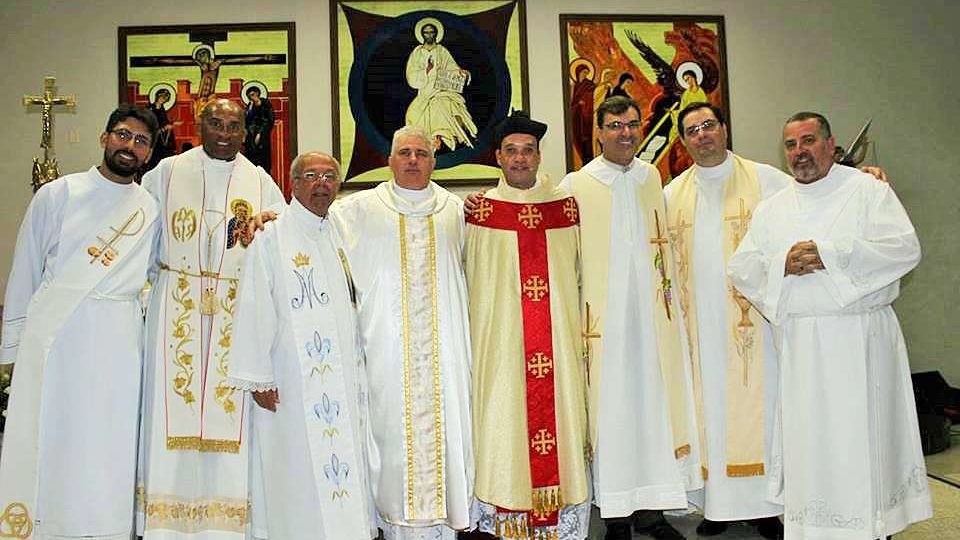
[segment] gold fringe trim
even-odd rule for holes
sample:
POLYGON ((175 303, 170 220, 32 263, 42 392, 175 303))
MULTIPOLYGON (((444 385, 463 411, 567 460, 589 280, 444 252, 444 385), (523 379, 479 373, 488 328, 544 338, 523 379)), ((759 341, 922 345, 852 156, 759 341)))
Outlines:
POLYGON ((239 452, 240 441, 203 439, 196 436, 190 436, 188 437, 167 437, 166 446, 167 450, 197 450, 201 452, 224 453, 231 453, 235 454, 239 452))
POLYGON ((532 512, 536 517, 541 518, 560 509, 564 504, 561 490, 559 486, 554 486, 545 488, 537 488, 532 491, 532 512))
POLYGON ((708 470, 706 466, 701 466, 701 471, 702 477, 705 481, 706 480, 710 477, 709 476, 708 470))
POLYGON ((205 270, 198 274, 184 270, 171 267, 165 263, 160 263, 159 268, 166 271, 174 272, 181 275, 199 278, 208 278, 235 283, 239 283, 239 278, 223 277, 217 272, 207 271, 205 270))
POLYGON ((691 451, 691 444, 687 444, 675 449, 675 458, 678 459, 685 457, 689 455, 691 451))
POLYGON ((494 520, 495 537, 503 538, 525 540, 559 540, 559 531, 557 526, 545 527, 534 527, 530 525, 527 513, 521 512, 522 513, 500 514, 496 514, 494 520))
POLYGON ((755 463, 753 464, 728 464, 726 467, 728 477, 740 477, 761 476, 765 474, 764 463, 755 463))

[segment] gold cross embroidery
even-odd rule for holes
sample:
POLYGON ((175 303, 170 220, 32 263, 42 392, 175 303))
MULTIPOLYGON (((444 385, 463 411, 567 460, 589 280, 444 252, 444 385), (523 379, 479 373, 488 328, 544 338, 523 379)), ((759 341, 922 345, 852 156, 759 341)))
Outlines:
POLYGON ((568 219, 571 223, 576 222, 578 218, 578 208, 574 200, 568 199, 564 204, 563 209, 563 213, 568 219))
POLYGON ((734 247, 738 246, 752 217, 752 212, 746 209, 744 199, 739 197, 739 213, 734 215, 725 217, 725 221, 734 221, 733 227, 734 231, 734 247))
POLYGON ((541 352, 537 352, 528 359, 527 368, 534 377, 538 379, 544 378, 550 371, 553 367, 553 360, 548 356, 541 352))
POLYGON ((685 233, 686 229, 693 228, 693 223, 685 221, 682 210, 678 210, 677 214, 677 218, 673 226, 668 226, 668 231, 671 235, 671 239, 678 238, 685 233))
POLYGON ((671 285, 666 268, 666 257, 663 247, 668 243, 668 239, 663 235, 657 210, 654 210, 655 219, 656 235, 650 239, 650 243, 656 246, 657 253, 654 264, 660 275, 661 280, 661 288, 667 319, 671 320, 670 302, 671 298, 671 285))
POLYGON ((542 220, 542 212, 532 204, 526 204, 518 215, 518 219, 523 225, 529 229, 536 228, 542 220))
POLYGON ((477 221, 483 222, 494 212, 493 206, 490 202, 485 199, 481 199, 476 209, 473 213, 477 221))
POLYGON ((523 293, 531 300, 535 302, 541 301, 543 297, 547 295, 549 291, 548 285, 540 275, 532 275, 523 283, 523 293))
POLYGON ((596 331, 596 326, 598 322, 598 318, 591 318, 590 305, 587 301, 585 312, 585 326, 582 332, 583 346, 583 357, 586 363, 586 373, 587 385, 590 386, 590 374, 592 354, 592 340, 597 339, 602 337, 600 333, 596 331))
POLYGON ((547 429, 541 428, 531 441, 531 447, 541 455, 548 455, 556 444, 556 439, 547 429))

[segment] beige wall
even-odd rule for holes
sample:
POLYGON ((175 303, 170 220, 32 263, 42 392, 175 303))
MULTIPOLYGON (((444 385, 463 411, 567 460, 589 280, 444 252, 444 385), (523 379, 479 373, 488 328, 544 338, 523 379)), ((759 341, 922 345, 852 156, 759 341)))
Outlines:
MULTIPOLYGON (((878 162, 888 170, 918 230, 924 249, 924 263, 906 280, 897 306, 909 344, 914 370, 941 369, 955 386, 960 386, 960 340, 957 336, 960 272, 956 270, 958 246, 953 234, 959 213, 956 180, 960 165, 955 148, 960 99, 947 89, 960 87, 952 28, 960 17, 960 3, 953 0, 866 0, 787 2, 769 0, 633 1, 527 0, 528 48, 533 116, 549 123, 551 129, 543 142, 543 170, 554 175, 564 174, 562 76, 558 43, 560 13, 692 13, 725 15, 734 149, 747 157, 782 165, 778 142, 782 120, 799 109, 823 111, 832 122, 839 141, 847 142, 866 118, 873 116, 878 162)), ((168 0, 163 2, 6 0, 0 3, 0 85, 8 95, 0 103, 0 141, 0 290, 5 288, 16 231, 30 197, 29 176, 31 158, 38 152, 39 116, 25 114, 18 97, 39 92, 43 76, 56 75, 61 92, 76 94, 80 103, 75 114, 59 114, 56 125, 57 152, 64 172, 84 169, 100 160, 97 139, 108 112, 116 105, 117 71, 117 25, 290 21, 297 23, 298 137, 300 150, 332 148, 328 3, 317 0, 254 1, 168 0)))

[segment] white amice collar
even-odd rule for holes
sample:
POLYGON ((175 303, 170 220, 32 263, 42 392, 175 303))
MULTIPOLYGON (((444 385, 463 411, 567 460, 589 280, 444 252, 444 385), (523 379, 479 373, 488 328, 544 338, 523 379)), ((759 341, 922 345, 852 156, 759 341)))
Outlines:
POLYGON ((732 152, 727 151, 726 159, 718 165, 711 167, 706 167, 695 165, 696 169, 696 177, 705 181, 711 182, 723 180, 731 175, 733 171, 733 163, 734 161, 732 152))
POLYGON ((450 194, 431 181, 425 189, 419 190, 412 190, 399 187, 392 179, 378 185, 375 189, 375 193, 380 200, 391 209, 402 214, 415 217, 431 215, 440 211, 447 202, 450 194))
POLYGON ((393 181, 391 184, 397 196, 410 203, 417 203, 422 202, 430 198, 433 194, 429 184, 421 189, 417 190, 405 188, 400 186, 393 181))
POLYGON ((201 146, 199 149, 203 165, 208 170, 221 172, 222 171, 230 171, 237 163, 240 158, 240 155, 235 156, 233 160, 224 160, 211 157, 206 152, 201 146))
POLYGON ((635 158, 626 166, 615 163, 607 159, 601 155, 596 158, 583 167, 583 170, 607 186, 611 186, 619 178, 628 178, 633 180, 639 184, 645 182, 650 168, 643 166, 644 162, 635 158))
POLYGON ((329 209, 328 216, 318 216, 308 209, 297 199, 293 197, 289 205, 288 210, 297 220, 309 230, 318 231, 324 230, 328 223, 329 209))
POLYGON ((124 184, 113 181, 103 175, 97 165, 90 168, 90 172, 97 180, 98 188, 117 191, 118 192, 136 188, 136 184, 132 181, 128 183, 124 184))

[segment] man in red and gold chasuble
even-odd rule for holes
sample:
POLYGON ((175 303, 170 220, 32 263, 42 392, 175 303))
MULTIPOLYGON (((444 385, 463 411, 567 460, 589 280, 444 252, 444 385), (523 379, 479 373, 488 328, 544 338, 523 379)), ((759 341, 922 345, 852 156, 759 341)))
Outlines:
POLYGON ((586 472, 587 424, 579 306, 579 215, 576 202, 547 179, 536 177, 540 161, 539 141, 548 127, 517 111, 501 123, 496 130, 496 157, 503 171, 503 180, 483 197, 467 220, 465 267, 470 297, 469 309, 473 359, 473 425, 476 462, 475 496, 481 503, 480 530, 505 538, 585 539, 589 512, 589 493, 586 472))

